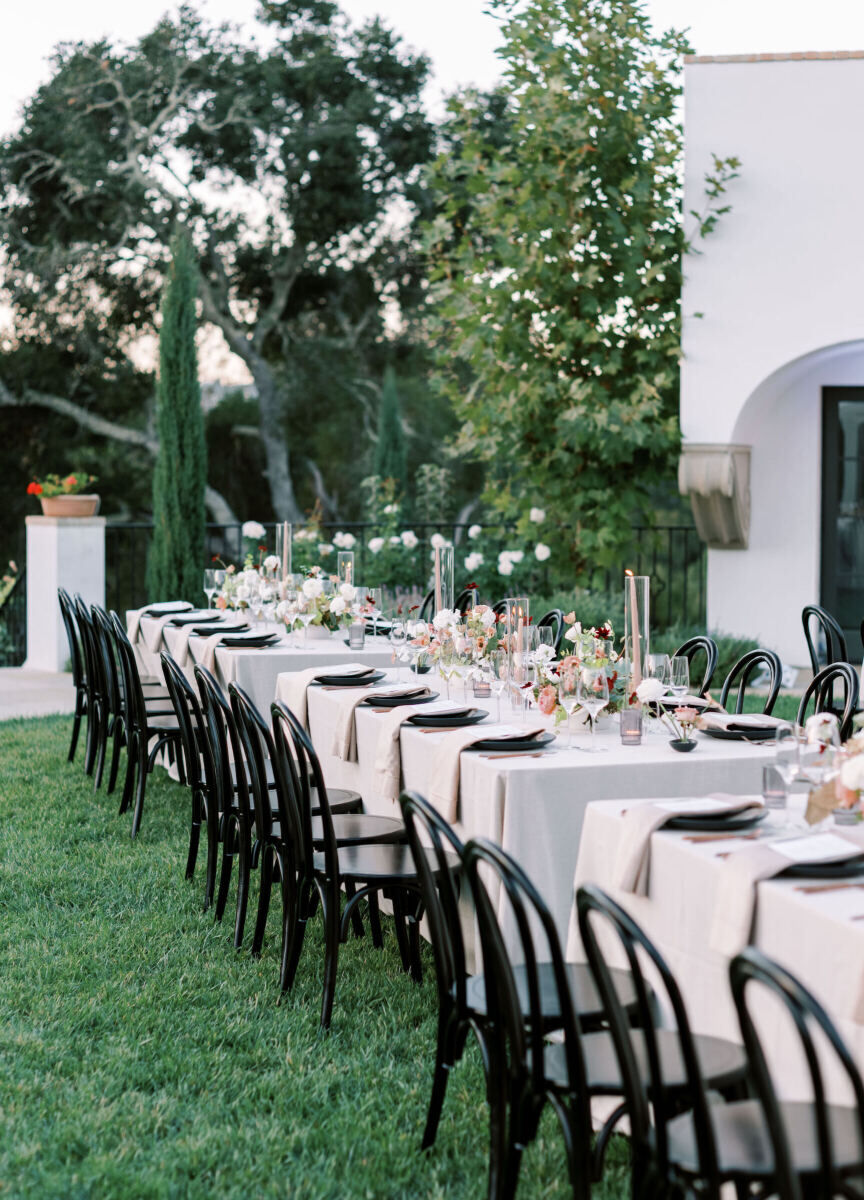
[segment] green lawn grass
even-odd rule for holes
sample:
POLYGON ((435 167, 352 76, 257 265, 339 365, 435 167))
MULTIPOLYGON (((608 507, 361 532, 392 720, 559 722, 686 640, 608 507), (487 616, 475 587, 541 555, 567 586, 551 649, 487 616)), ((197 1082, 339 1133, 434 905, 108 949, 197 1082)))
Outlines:
MULTIPOLYGON (((349 942, 342 953, 333 1028, 327 1037, 318 1033, 321 979, 320 924, 315 923, 293 993, 280 998, 277 979, 277 924, 274 920, 260 961, 232 949, 230 932, 201 911, 203 857, 192 885, 183 879, 187 830, 187 793, 157 771, 150 781, 142 834, 131 844, 128 817, 117 818, 115 798, 94 792, 79 763, 66 765, 69 719, 53 718, 0 724, 0 1195, 19 1197, 286 1197, 290 1200, 409 1197, 475 1200, 485 1193, 487 1121, 477 1048, 453 1072, 437 1145, 425 1156, 418 1150, 428 1096, 437 1004, 428 949, 426 980, 419 988, 401 972, 392 934, 382 955, 366 939, 349 942)), ((539 1138, 526 1154, 519 1194, 522 1199, 568 1195, 564 1154, 554 1119, 547 1113, 539 1138)), ((627 1194, 626 1144, 619 1140, 596 1196, 603 1200, 627 1194)))

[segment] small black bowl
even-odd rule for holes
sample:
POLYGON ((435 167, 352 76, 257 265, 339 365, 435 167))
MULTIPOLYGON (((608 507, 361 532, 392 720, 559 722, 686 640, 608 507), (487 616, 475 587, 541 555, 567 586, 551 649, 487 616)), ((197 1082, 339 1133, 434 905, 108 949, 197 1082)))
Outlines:
POLYGON ((697 744, 695 740, 670 739, 669 744, 673 750, 683 753, 689 752, 695 748, 697 744))

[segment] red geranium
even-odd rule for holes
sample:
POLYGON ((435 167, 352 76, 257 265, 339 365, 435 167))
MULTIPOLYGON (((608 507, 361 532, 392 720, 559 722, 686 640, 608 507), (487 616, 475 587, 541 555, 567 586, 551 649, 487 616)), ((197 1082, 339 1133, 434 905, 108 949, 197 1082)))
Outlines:
POLYGON ((34 481, 27 486, 27 495, 40 495, 43 491, 42 485, 34 481))

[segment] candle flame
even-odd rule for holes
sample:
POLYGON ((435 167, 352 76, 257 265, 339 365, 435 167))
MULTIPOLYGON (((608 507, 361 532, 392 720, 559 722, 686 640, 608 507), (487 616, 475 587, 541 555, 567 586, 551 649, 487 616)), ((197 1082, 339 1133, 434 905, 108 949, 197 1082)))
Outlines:
POLYGON ((633 577, 634 576, 634 572, 630 569, 629 568, 624 571, 625 576, 629 577, 633 577))

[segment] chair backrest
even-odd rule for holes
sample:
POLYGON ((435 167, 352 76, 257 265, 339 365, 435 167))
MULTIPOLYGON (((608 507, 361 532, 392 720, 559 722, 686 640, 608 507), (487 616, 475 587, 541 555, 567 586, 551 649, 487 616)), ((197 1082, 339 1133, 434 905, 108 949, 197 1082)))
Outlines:
POLYGON ((858 1137, 858 1162, 864 1164, 864 1084, 856 1064, 830 1018, 816 999, 793 975, 754 948, 748 947, 729 964, 731 988, 749 1061, 751 1080, 764 1112, 773 1148, 776 1173, 774 1183, 778 1194, 790 1200, 799 1200, 802 1192, 780 1106, 748 1001, 753 986, 764 988, 784 1005, 799 1036, 812 1090, 811 1101, 819 1168, 819 1186, 807 1195, 831 1196, 850 1193, 842 1189, 835 1167, 834 1149, 820 1055, 812 1034, 819 1029, 823 1047, 826 1042, 850 1084, 855 1100, 851 1115, 858 1137))
POLYGON ((271 707, 274 736, 275 757, 274 766, 282 773, 281 782, 289 792, 293 802, 293 814, 299 839, 298 862, 310 876, 314 860, 314 848, 312 832, 312 795, 314 791, 322 827, 322 838, 325 870, 329 881, 335 886, 339 878, 338 849, 327 790, 319 760, 308 732, 293 712, 282 703, 274 702, 271 707))
POLYGON ((485 839, 472 839, 464 849, 463 862, 475 904, 482 951, 488 1014, 494 1029, 502 1031, 517 1064, 530 1075, 535 1095, 544 1095, 544 1020, 538 964, 544 961, 550 963, 558 999, 569 1082, 574 1098, 585 1146, 590 1144, 591 1128, 590 1104, 579 1022, 570 992, 564 957, 551 913, 526 873, 504 850, 485 839), (520 1000, 520 992, 499 919, 503 895, 514 921, 528 1005, 520 1000), (494 901, 488 889, 491 882, 501 893, 494 901), (534 931, 541 932, 539 955, 534 931))
POLYGON ((218 801, 220 810, 225 811, 235 804, 251 827, 253 814, 243 747, 231 706, 214 676, 204 667, 199 664, 193 669, 199 694, 202 714, 206 723, 215 774, 213 782, 218 790, 218 801), (232 760, 234 765, 234 779, 232 780, 232 760))
POLYGON ((90 696, 101 703, 104 699, 105 692, 104 673, 90 609, 79 594, 73 598, 74 609, 81 640, 83 668, 90 696))
POLYGON ((460 614, 465 615, 474 607, 477 602, 477 591, 476 587, 467 587, 458 594, 454 603, 454 610, 460 614))
POLYGON ((496 616, 500 618, 502 616, 506 613, 507 605, 507 601, 503 599, 492 605, 492 609, 496 616))
POLYGON ((719 703, 730 712, 742 713, 747 686, 751 679, 760 669, 767 668, 769 676, 768 691, 762 711, 766 715, 771 713, 778 695, 782 678, 782 664, 777 654, 771 650, 757 649, 746 653, 736 662, 723 684, 719 703), (737 684, 737 688, 734 711, 728 708, 728 698, 731 690, 737 684))
POLYGON ((174 659, 169 653, 163 651, 160 655, 161 667, 171 702, 179 727, 181 744, 185 762, 185 779, 193 789, 200 789, 205 780, 212 786, 215 776, 215 761, 198 697, 174 659), (204 762, 202 775, 202 757, 204 762))
POLYGON ((440 1005, 455 1001, 458 1011, 463 1014, 467 1011, 466 988, 467 971, 464 942, 459 914, 459 896, 457 883, 448 854, 463 855, 464 845, 447 821, 418 793, 405 791, 399 796, 403 818, 417 871, 436 965, 436 977, 440 1005), (427 848, 432 848, 437 866, 438 881, 427 856, 427 848))
POLYGON ((802 622, 813 674, 818 674, 823 664, 820 658, 820 643, 824 644, 825 660, 824 665, 848 661, 848 651, 845 636, 841 627, 832 615, 819 605, 806 605, 802 611, 802 622))
MULTIPOLYGON (((273 817, 269 794, 267 767, 267 760, 273 758, 273 745, 269 727, 254 703, 245 691, 233 682, 229 687, 230 704, 243 749, 249 786, 254 800, 254 818, 257 838, 263 844, 271 839, 273 834, 273 817)), ((286 837, 290 836, 292 821, 290 810, 284 807, 284 798, 277 787, 277 810, 279 815, 280 827, 286 837)))
POLYGON ((147 726, 146 706, 135 653, 125 629, 116 612, 111 612, 111 619, 113 627, 115 645, 118 653, 123 681, 124 707, 124 714, 127 730, 141 730, 146 736, 147 726))
POLYGON ((434 607, 435 595, 434 590, 430 590, 423 599, 418 615, 418 620, 430 621, 434 615, 434 607))
POLYGON ((852 718, 858 708, 859 700, 859 678, 857 670, 847 662, 836 662, 825 667, 815 675, 802 696, 797 715, 797 723, 804 725, 808 707, 813 704, 814 713, 827 712, 834 713, 840 722, 840 736, 845 741, 852 731, 852 718), (842 695, 838 704, 835 688, 839 683, 842 695))
POLYGON ((78 628, 75 607, 71 597, 65 589, 58 588, 58 599, 69 645, 74 687, 78 690, 86 689, 87 682, 82 658, 83 652, 81 644, 81 636, 78 628))
POLYGON ((667 1121, 679 1111, 677 1100, 692 1110, 700 1175, 716 1183, 718 1175, 716 1146, 709 1114, 709 1104, 684 1003, 676 981, 660 953, 626 911, 598 887, 588 884, 577 891, 577 908, 581 937, 611 1029, 631 1126, 634 1180, 639 1178, 639 1171, 668 1177, 667 1121), (668 1008, 673 1013, 686 1081, 686 1096, 679 1095, 671 1103, 661 1064, 655 998, 645 972, 646 959, 661 982, 668 1008), (637 1008, 636 1018, 627 1013, 619 1000, 609 966, 601 946, 600 932, 612 934, 626 957, 635 988, 637 1008), (647 1078, 640 1067, 632 1038, 644 1039, 647 1078))
POLYGON ((697 691, 695 691, 697 682, 693 677, 691 672, 690 687, 691 691, 700 696, 705 696, 709 689, 719 660, 719 653, 716 643, 712 638, 705 636, 696 636, 684 642, 675 652, 675 656, 686 657, 692 669, 694 659, 701 653, 706 654, 706 662, 704 672, 697 691))
POLYGON ((553 646, 557 655, 560 647, 564 632, 564 616, 562 610, 558 609, 552 609, 543 615, 536 624, 538 628, 551 627, 554 632, 553 646))
POLYGON ((97 649, 100 655, 105 696, 108 711, 116 716, 123 714, 123 699, 122 672, 113 621, 104 608, 94 605, 91 609, 92 622, 97 649))

